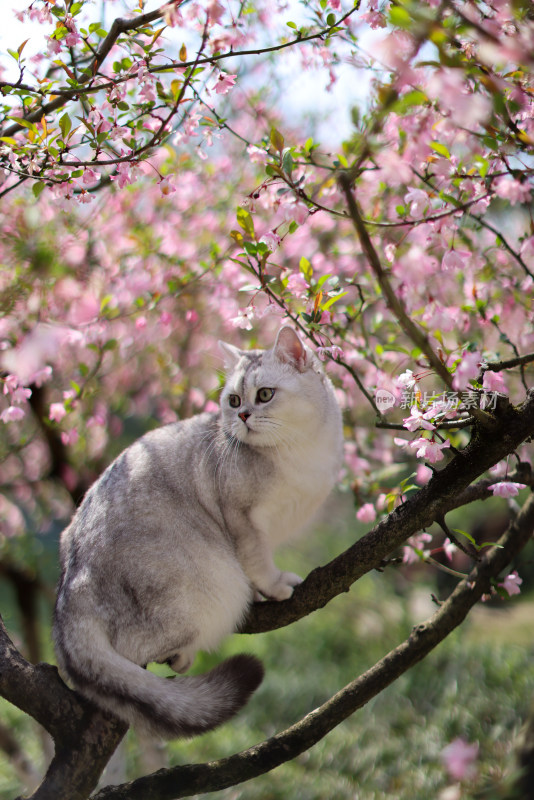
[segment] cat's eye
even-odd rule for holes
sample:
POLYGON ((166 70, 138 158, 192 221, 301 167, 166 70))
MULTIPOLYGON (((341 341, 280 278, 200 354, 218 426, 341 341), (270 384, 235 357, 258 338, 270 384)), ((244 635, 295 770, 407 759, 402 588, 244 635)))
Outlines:
POLYGON ((238 408, 241 404, 241 400, 239 396, 235 394, 230 394, 228 400, 230 407, 234 408, 238 408))
POLYGON ((271 388, 263 387, 258 390, 256 400, 257 398, 257 402, 266 403, 270 401, 273 397, 275 393, 275 389, 271 388))

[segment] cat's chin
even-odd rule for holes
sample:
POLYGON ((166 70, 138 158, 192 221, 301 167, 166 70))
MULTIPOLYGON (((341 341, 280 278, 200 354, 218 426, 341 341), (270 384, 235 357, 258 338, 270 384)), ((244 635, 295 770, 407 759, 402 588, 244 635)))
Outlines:
POLYGON ((256 431, 248 427, 244 430, 242 429, 235 433, 234 435, 237 440, 242 443, 250 446, 261 447, 266 447, 273 444, 272 439, 260 431, 256 431))

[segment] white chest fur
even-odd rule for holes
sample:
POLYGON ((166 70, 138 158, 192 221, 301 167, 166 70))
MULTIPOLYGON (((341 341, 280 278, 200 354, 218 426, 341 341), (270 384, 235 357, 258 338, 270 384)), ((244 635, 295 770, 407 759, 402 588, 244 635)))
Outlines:
POLYGON ((252 521, 266 536, 273 547, 294 537, 308 523, 330 492, 336 480, 339 467, 339 448, 337 442, 332 442, 331 433, 323 432, 316 435, 315 441, 308 441, 292 451, 278 454, 275 479, 262 500, 252 511, 252 521))

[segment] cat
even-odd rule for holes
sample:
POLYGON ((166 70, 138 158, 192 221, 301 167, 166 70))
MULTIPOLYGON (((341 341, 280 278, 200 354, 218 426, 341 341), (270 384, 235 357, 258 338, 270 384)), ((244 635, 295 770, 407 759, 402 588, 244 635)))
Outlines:
POLYGON ((54 641, 60 670, 82 694, 130 724, 138 725, 163 738, 188 737, 214 728, 237 713, 263 679, 263 664, 252 655, 235 655, 204 675, 165 679, 145 669, 148 662, 168 663, 176 673, 188 671, 198 650, 213 650, 227 634, 237 630, 253 600, 261 597, 281 601, 290 597, 302 578, 276 568, 272 554, 275 547, 291 538, 307 522, 330 492, 342 460, 342 422, 334 390, 319 361, 291 327, 282 326, 272 349, 244 351, 220 341, 227 371, 218 412, 202 414, 152 430, 126 449, 91 487, 60 541, 61 572, 54 615, 54 641))

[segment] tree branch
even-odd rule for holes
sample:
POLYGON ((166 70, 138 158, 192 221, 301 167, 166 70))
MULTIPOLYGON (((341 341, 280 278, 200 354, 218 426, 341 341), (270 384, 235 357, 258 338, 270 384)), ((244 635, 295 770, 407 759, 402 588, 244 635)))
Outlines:
MULTIPOLYGON (((127 80, 131 80, 131 76, 116 78, 106 83, 86 86, 93 79, 121 34, 133 29, 142 27, 163 17, 169 5, 168 3, 158 9, 133 18, 116 18, 108 33, 87 69, 86 74, 80 78, 79 87, 59 88, 54 91, 54 100, 30 113, 24 120, 31 122, 39 122, 43 115, 47 115, 61 108, 69 101, 87 93, 100 91, 119 85, 127 80)), ((237 51, 230 51, 198 60, 182 62, 171 62, 150 68, 150 74, 156 74, 174 69, 194 68, 199 65, 210 64, 229 58, 259 55, 275 52, 309 41, 326 38, 336 27, 342 24, 359 9, 360 0, 332 25, 307 36, 298 35, 292 40, 268 47, 237 51)), ((23 127, 15 122, 5 131, 4 136, 12 136, 23 127)), ((27 91, 36 91, 28 88, 27 91)))
POLYGON ((0 695, 39 722, 53 737, 55 744, 55 755, 43 782, 32 795, 32 800, 55 800, 68 794, 69 800, 85 800, 96 785, 105 766, 128 726, 113 717, 100 711, 92 704, 67 687, 60 678, 57 669, 50 665, 42 663, 35 666, 25 660, 12 643, 0 617, 0 695))
POLYGON ((495 418, 496 428, 490 431, 476 427, 470 443, 443 468, 435 471, 429 483, 409 498, 357 542, 327 565, 314 569, 296 589, 289 600, 281 602, 268 601, 255 603, 240 631, 247 633, 262 632, 288 625, 323 606, 340 593, 349 591, 351 585, 364 574, 378 567, 383 560, 409 537, 431 525, 434 521, 456 506, 456 498, 491 467, 517 449, 521 443, 534 434, 534 392, 530 392, 525 403, 519 409, 507 404, 495 418))
POLYGON ((485 592, 489 591, 492 581, 528 542, 534 529, 534 495, 530 496, 517 517, 495 547, 482 557, 466 579, 460 582, 450 596, 427 622, 415 627, 408 638, 358 678, 346 686, 320 707, 286 730, 254 747, 219 761, 167 769, 119 786, 105 788, 95 795, 94 800, 170 800, 223 789, 261 775, 294 758, 318 742, 335 727, 364 705, 411 667, 421 660, 463 622, 469 611, 485 592))

